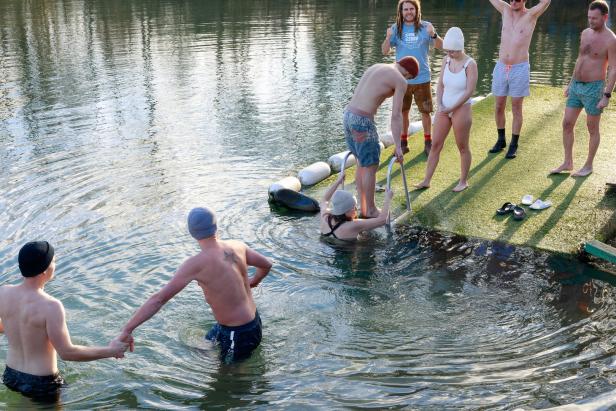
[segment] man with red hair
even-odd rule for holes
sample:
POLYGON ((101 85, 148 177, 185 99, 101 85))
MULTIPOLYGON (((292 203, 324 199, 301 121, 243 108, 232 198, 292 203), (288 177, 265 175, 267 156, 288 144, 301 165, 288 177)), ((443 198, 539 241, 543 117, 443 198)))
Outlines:
POLYGON ((379 138, 374 121, 374 115, 385 99, 393 96, 391 123, 392 134, 395 144, 395 156, 401 164, 403 160, 403 154, 400 137, 402 133, 402 108, 403 100, 407 87, 407 80, 417 77, 419 70, 419 65, 415 57, 406 57, 393 64, 376 64, 368 68, 358 83, 352 98, 344 113, 344 124, 346 144, 355 157, 358 163, 356 171, 356 186, 360 200, 361 212, 360 218, 373 218, 379 215, 379 211, 375 204, 374 198, 376 173, 380 160, 379 138))

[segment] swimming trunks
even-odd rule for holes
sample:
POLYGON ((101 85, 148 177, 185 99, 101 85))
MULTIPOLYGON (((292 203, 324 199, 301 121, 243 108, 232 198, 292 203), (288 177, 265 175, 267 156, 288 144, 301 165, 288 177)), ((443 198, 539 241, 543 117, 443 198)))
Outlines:
POLYGON ((530 95, 530 64, 526 62, 513 65, 506 65, 499 61, 495 66, 492 75, 492 93, 496 96, 526 97, 530 95))
POLYGON ((205 338, 220 346, 221 352, 220 351, 221 360, 226 363, 230 363, 234 361, 244 359, 249 357, 253 350, 257 348, 261 341, 262 337, 262 325, 260 317, 257 311, 253 320, 243 325, 231 327, 216 323, 213 327, 207 334, 205 338))
POLYGON ((53 375, 43 376, 39 376, 26 373, 16 370, 6 366, 3 376, 3 383, 10 389, 19 392, 26 396, 39 400, 46 401, 56 401, 59 397, 60 389, 65 383, 64 379, 57 373, 53 375))
POLYGON ((603 96, 603 91, 605 83, 601 80, 589 82, 581 82, 573 79, 569 88, 569 95, 566 102, 566 106, 570 108, 584 108, 587 114, 595 116, 602 114, 603 110, 596 107, 603 96))
POLYGON ((379 164, 380 158, 380 152, 379 137, 373 119, 372 115, 349 106, 345 109, 344 116, 344 121, 345 139, 348 147, 358 162, 360 167, 366 167, 379 164))

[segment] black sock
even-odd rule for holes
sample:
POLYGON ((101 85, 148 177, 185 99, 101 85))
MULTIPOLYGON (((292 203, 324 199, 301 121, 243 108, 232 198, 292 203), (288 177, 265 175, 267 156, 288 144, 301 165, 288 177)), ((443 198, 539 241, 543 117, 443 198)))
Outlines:
POLYGON ((510 145, 517 146, 518 144, 519 135, 513 134, 512 135, 512 139, 510 145))
POLYGON ((505 140, 505 130, 504 128, 502 129, 497 129, 498 135, 498 141, 501 142, 501 141, 504 142, 505 140))

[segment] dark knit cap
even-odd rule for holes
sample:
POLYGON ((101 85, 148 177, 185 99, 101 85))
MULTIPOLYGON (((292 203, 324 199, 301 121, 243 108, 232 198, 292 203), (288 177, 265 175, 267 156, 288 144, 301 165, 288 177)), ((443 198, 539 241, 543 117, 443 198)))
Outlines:
POLYGON ((24 277, 34 277, 44 272, 50 265, 53 259, 55 252, 53 246, 46 241, 27 242, 21 249, 18 257, 19 267, 21 272, 24 277))

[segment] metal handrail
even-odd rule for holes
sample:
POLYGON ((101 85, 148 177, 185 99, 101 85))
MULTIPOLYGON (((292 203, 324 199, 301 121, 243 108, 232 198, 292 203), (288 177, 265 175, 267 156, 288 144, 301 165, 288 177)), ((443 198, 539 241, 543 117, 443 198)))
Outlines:
MULTIPOLYGON (((410 199, 405 172, 403 164, 400 164, 403 183, 405 192, 406 200, 406 208, 408 212, 412 211, 410 199)), ((393 167, 396 162, 396 157, 394 156, 390 161, 387 174, 387 189, 391 191, 391 174, 393 167)), ((388 225, 390 222, 390 215, 388 215, 388 225)))
MULTIPOLYGON (((349 151, 344 158, 341 165, 340 175, 343 176, 345 172, 347 159, 353 154, 351 153, 353 152, 349 151)), ((344 179, 342 180, 341 189, 344 190, 344 179)))

